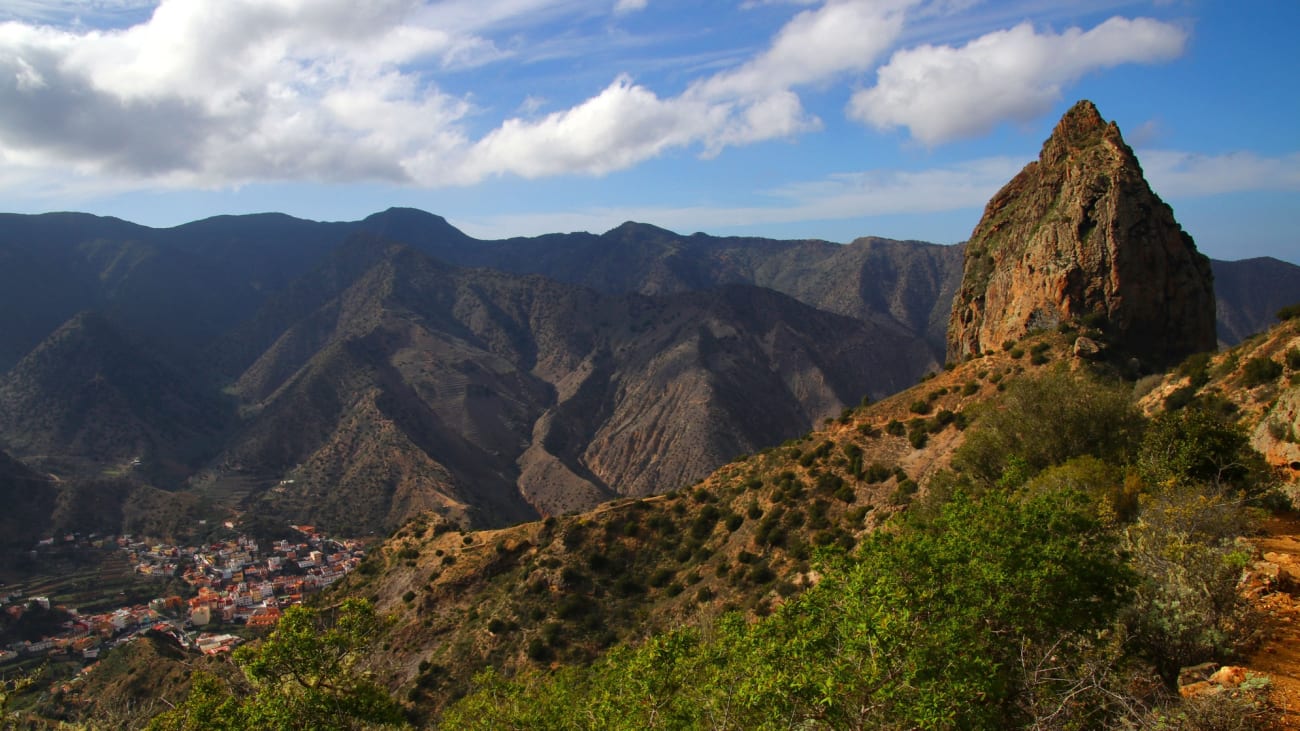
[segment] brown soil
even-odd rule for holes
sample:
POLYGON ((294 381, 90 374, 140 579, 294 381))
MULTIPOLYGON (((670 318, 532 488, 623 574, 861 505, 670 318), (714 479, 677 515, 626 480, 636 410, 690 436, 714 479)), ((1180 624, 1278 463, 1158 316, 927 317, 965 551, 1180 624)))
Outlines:
MULTIPOLYGON (((1271 678, 1270 703, 1277 711, 1274 728, 1284 731, 1300 731, 1300 595, 1300 586, 1283 579, 1278 582, 1278 590, 1259 594, 1252 599, 1262 618, 1261 641, 1247 657, 1246 666, 1252 671, 1266 674, 1271 678)), ((1284 571, 1289 565, 1300 572, 1300 515, 1293 513, 1272 518, 1266 522, 1264 535, 1252 541, 1261 554, 1268 554, 1284 571)))

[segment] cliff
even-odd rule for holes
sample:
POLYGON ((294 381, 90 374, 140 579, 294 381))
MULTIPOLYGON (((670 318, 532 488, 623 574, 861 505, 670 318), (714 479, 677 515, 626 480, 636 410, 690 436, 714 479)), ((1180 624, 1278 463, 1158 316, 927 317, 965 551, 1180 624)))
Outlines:
POLYGON ((1171 209, 1151 190, 1134 155, 1114 123, 1106 123, 1091 102, 1081 101, 1067 112, 1044 145, 1038 160, 1029 164, 991 199, 967 246, 962 281, 955 299, 948 334, 948 360, 959 361, 1064 321, 1086 321, 1101 325, 1110 344, 1124 355, 1137 357, 1148 368, 1176 363, 1188 354, 1216 349, 1213 279, 1209 262, 1175 220, 1171 209))

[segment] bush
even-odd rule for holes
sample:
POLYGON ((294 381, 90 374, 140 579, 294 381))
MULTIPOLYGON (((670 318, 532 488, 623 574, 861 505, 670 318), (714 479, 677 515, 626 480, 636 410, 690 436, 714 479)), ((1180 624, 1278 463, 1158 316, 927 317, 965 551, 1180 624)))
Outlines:
POLYGON ((527 656, 532 660, 536 662, 547 662, 554 658, 554 654, 550 647, 540 638, 535 637, 528 642, 527 649, 527 656))
POLYGON ((920 414, 923 415, 929 413, 931 409, 931 402, 926 400, 916 400, 910 404, 909 409, 912 413, 920 414))
POLYGON ((1265 356, 1256 356, 1247 361, 1243 367, 1241 385, 1246 388, 1252 388, 1276 380, 1283 372, 1282 365, 1265 356))
POLYGON ((921 449, 925 447, 928 441, 928 432, 923 429, 917 429, 909 432, 908 439, 910 446, 914 449, 921 449))
POLYGON ((1130 402, 1128 388, 1121 383, 1107 383, 1086 375, 1056 368, 1035 377, 1017 379, 969 431, 965 442, 954 457, 954 466, 978 484, 992 486, 1001 483, 1013 488, 1043 469, 1079 456, 1090 455, 1109 462, 1124 463, 1142 431, 1143 419, 1130 402))
POLYGON ((1193 402, 1197 390, 1195 386, 1190 385, 1179 388, 1169 393, 1165 398, 1163 402, 1165 411, 1175 411, 1184 408, 1193 402))
POLYGON ((1189 355, 1177 368, 1178 375, 1188 377, 1193 388, 1199 388, 1209 382, 1209 365, 1212 353, 1206 352, 1189 355))
POLYGON ((1219 489, 1258 497, 1272 487, 1269 470, 1263 459, 1249 444, 1249 438, 1245 431, 1220 415, 1203 408, 1188 408, 1176 412, 1161 414, 1152 421, 1141 442, 1137 465, 1144 481, 1149 485, 1186 484, 1207 484, 1219 489))
POLYGON ((887 424, 885 428, 886 433, 895 436, 902 436, 906 430, 905 425, 900 421, 896 419, 891 419, 887 424))
POLYGON ((1300 317, 1300 303, 1296 303, 1285 307, 1281 309, 1275 314, 1279 321, 1288 321, 1300 317))
POLYGON ((1212 489, 1183 487, 1164 488, 1150 498, 1143 510, 1143 520, 1125 530, 1123 547, 1141 578, 1135 589, 1133 601, 1123 616, 1132 644, 1152 663, 1171 686, 1177 680, 1178 669, 1221 657, 1232 650, 1250 607, 1236 589, 1238 578, 1251 557, 1248 551, 1235 548, 1230 540, 1247 526, 1247 516, 1238 502, 1212 489))

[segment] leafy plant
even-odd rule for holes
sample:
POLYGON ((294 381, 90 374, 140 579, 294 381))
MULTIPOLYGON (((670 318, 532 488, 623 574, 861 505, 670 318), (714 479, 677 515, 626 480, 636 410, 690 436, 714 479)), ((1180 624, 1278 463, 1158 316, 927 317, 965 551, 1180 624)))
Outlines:
POLYGON ((393 727, 405 724, 401 707, 382 687, 357 671, 356 664, 379 634, 382 624, 369 602, 351 598, 334 610, 322 612, 300 606, 288 608, 273 632, 260 644, 241 647, 233 657, 244 675, 232 685, 212 674, 197 672, 188 698, 174 709, 155 718, 148 728, 157 731, 263 729, 299 729, 393 727))

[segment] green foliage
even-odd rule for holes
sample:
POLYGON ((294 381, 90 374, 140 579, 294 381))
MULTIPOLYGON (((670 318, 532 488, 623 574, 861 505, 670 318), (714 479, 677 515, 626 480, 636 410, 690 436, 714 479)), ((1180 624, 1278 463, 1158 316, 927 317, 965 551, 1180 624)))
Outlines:
POLYGON ((1300 303, 1296 303, 1285 307, 1279 310, 1276 314, 1277 319, 1281 321, 1288 321, 1300 317, 1300 303))
POLYGON ((1188 356, 1177 368, 1178 375, 1188 377, 1193 389, 1203 386, 1209 381, 1209 366, 1211 353, 1203 352, 1188 356))
POLYGON ((1244 388, 1252 388, 1276 380, 1283 372, 1282 365, 1268 357, 1263 355, 1253 357, 1244 363, 1241 383, 1244 388))
POLYGON ((954 458, 954 465, 977 484, 991 486, 1001 483, 1012 488, 1048 466, 1061 464, 1072 458, 1087 455, 1115 463, 1124 463, 1142 428, 1142 419, 1130 402, 1128 388, 1062 369, 1053 369, 1038 377, 1017 379, 981 416, 954 458), (1020 467, 1013 480, 1004 479, 1013 464, 1020 467))
POLYGON ((208 674, 197 673, 187 701, 154 719, 149 728, 158 731, 196 731, 212 729, 343 729, 403 726, 404 719, 400 706, 376 683, 356 671, 355 664, 379 633, 383 623, 367 601, 350 598, 335 610, 323 613, 301 606, 288 608, 274 631, 260 644, 240 648, 233 659, 243 672, 243 682, 236 688, 208 674))
MULTIPOLYGON (((852 728, 1002 728, 1031 718, 1038 689, 1027 683, 1026 662, 1056 652, 1057 667, 1067 666, 1088 635, 1112 620, 1131 581, 1109 539, 1075 497, 1055 493, 1022 500, 1006 495, 954 499, 932 522, 910 524, 898 533, 875 533, 854 557, 829 566, 822 581, 755 625, 730 615, 705 632, 685 628, 655 637, 635 649, 617 649, 589 668, 565 669, 549 676, 527 673, 509 680, 490 670, 476 677, 473 691, 445 713, 443 725, 447 729, 852 728)), ((1061 675, 1040 681, 1062 691, 1077 679, 1061 675)), ((749 580, 769 581, 760 562, 748 571, 749 580)), ((1105 709, 1105 705, 1080 694, 1084 709, 1105 709)))
POLYGON ((1190 408, 1157 416, 1147 429, 1138 454, 1137 465, 1145 482, 1150 485, 1169 485, 1203 483, 1220 489, 1246 494, 1253 497, 1261 495, 1272 486, 1268 469, 1261 456, 1250 447, 1249 438, 1245 431, 1215 412, 1202 408, 1190 408))
POLYGON ((1239 636, 1249 608, 1236 589, 1241 572, 1250 559, 1249 552, 1236 547, 1231 540, 1248 528, 1248 517, 1238 501, 1206 486, 1166 487, 1144 497, 1141 518, 1124 532, 1123 547, 1141 578, 1124 618, 1131 643, 1137 651, 1152 662, 1165 680, 1172 685, 1180 668, 1225 656, 1239 636))
POLYGON ((1174 411, 1186 407, 1195 400, 1196 386, 1187 385, 1179 388, 1169 393, 1164 399, 1163 403, 1166 411, 1174 411))

